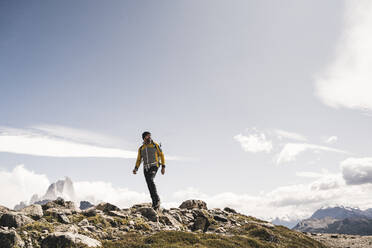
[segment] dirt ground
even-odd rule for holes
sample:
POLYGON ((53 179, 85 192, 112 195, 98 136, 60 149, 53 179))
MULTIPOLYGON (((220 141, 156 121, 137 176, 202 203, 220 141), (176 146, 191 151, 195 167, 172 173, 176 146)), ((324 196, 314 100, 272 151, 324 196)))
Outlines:
POLYGON ((372 236, 347 235, 341 234, 332 234, 310 233, 306 233, 307 235, 316 240, 323 243, 324 244, 330 248, 372 248, 372 236))

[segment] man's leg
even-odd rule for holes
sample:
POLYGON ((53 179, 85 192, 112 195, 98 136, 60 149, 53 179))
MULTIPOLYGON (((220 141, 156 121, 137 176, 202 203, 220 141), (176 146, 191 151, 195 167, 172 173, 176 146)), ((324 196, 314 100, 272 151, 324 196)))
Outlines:
POLYGON ((157 166, 151 166, 148 171, 145 171, 145 176, 148 188, 149 189, 152 200, 152 206, 155 207, 158 203, 160 200, 159 195, 158 197, 156 186, 154 182, 154 179, 157 172, 158 168, 157 166))

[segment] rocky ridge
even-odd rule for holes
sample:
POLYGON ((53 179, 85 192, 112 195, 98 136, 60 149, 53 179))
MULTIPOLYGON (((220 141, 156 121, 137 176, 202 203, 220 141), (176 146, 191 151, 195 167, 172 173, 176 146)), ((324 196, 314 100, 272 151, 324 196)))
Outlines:
MULTIPOLYGON (((122 209, 109 203, 101 203, 82 210, 76 207, 74 202, 59 198, 41 205, 33 204, 16 211, 0 206, 0 247, 5 248, 11 247, 24 248, 39 247, 43 248, 98 247, 229 247, 325 247, 320 243, 299 232, 245 215, 237 212, 233 209, 227 207, 223 209, 216 208, 208 209, 206 203, 200 200, 188 200, 183 202, 179 208, 175 208, 154 210, 149 203, 136 204, 129 208, 122 209)), ((90 206, 86 202, 83 206, 90 206)))
POLYGON ((317 233, 326 233, 358 235, 372 235, 372 209, 362 210, 356 208, 344 207, 336 206, 338 207, 322 208, 316 211, 310 218, 300 221, 293 229, 304 232, 317 233))

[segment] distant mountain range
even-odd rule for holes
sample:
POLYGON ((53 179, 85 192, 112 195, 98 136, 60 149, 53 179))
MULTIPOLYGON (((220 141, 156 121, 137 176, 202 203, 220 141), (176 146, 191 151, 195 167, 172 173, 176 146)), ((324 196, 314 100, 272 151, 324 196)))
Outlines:
POLYGON ((277 217, 277 218, 271 220, 270 222, 275 225, 280 225, 290 228, 292 228, 301 221, 301 219, 297 219, 281 218, 277 217))
POLYGON ((19 210, 29 205, 34 204, 39 204, 41 205, 47 203, 47 202, 55 200, 60 197, 61 198, 71 201, 75 201, 76 197, 75 191, 72 180, 68 177, 64 177, 66 178, 59 180, 56 182, 51 184, 48 188, 46 192, 43 196, 40 196, 36 194, 35 193, 27 203, 27 201, 23 201, 18 204, 14 207, 14 210, 19 210))
POLYGON ((335 207, 330 207, 318 209, 310 218, 300 221, 293 229, 305 232, 324 233, 337 233, 342 234, 365 235, 372 235, 372 208, 364 210, 357 208, 346 207, 340 206, 335 207))

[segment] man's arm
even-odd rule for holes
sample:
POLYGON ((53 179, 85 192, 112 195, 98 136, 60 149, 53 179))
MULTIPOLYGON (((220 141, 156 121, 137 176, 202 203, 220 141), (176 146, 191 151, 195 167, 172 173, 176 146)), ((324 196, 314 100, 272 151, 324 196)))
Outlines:
POLYGON ((159 158, 160 156, 160 161, 162 166, 165 167, 165 158, 163 153, 162 150, 158 144, 156 144, 156 145, 158 149, 157 148, 158 154, 159 158))
POLYGON ((133 172, 137 171, 141 163, 142 158, 141 155, 141 146, 138 150, 138 153, 136 162, 135 167, 133 171, 133 172))

